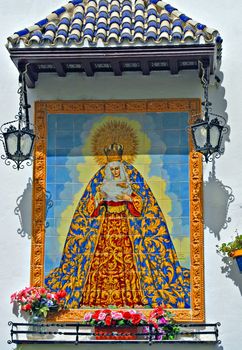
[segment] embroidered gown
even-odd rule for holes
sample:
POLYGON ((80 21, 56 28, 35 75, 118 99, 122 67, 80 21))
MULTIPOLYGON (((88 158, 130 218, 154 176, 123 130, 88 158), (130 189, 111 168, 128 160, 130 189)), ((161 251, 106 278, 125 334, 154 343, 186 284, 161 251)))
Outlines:
POLYGON ((154 307, 163 304, 170 308, 190 308, 190 270, 181 267, 179 262, 161 210, 151 190, 139 172, 130 164, 122 162, 122 165, 131 185, 132 190, 131 201, 123 201, 102 200, 97 203, 96 198, 105 178, 105 165, 96 173, 89 183, 80 201, 74 214, 66 240, 60 265, 49 273, 45 280, 46 287, 54 291, 63 289, 67 292, 66 303, 67 308, 79 308, 83 306, 106 307, 112 305, 123 307, 147 306, 154 307))

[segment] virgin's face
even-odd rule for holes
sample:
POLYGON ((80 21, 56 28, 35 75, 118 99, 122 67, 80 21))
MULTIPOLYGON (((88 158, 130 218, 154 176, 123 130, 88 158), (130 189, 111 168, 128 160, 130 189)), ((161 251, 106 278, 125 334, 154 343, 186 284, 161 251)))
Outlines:
POLYGON ((114 178, 119 178, 120 176, 120 166, 111 166, 110 169, 112 174, 114 178))

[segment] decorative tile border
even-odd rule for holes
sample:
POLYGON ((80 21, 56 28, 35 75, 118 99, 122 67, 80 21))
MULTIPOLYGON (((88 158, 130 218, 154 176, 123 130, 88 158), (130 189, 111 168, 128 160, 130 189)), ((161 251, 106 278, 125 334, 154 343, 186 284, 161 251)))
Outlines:
MULTIPOLYGON (((201 101, 198 99, 169 99, 167 100, 130 100, 98 101, 38 101, 35 105, 35 124, 37 128, 39 136, 35 146, 35 154, 33 182, 33 216, 32 239, 31 270, 31 285, 40 286, 44 284, 44 254, 45 232, 46 181, 46 139, 47 131, 46 126, 47 114, 53 114, 114 113, 149 112, 188 112, 191 117, 191 122, 193 116, 199 114, 201 109, 201 101)), ((203 214, 202 183, 203 185, 202 170, 202 161, 201 157, 198 153, 191 151, 190 154, 190 222, 191 228, 190 234, 191 256, 191 297, 192 309, 188 309, 172 310, 177 321, 182 322, 204 322, 205 317, 204 306, 204 277, 203 214)), ((83 316, 85 309, 79 309, 77 310, 66 310, 56 315, 50 319, 51 321, 66 322, 79 321, 83 316)), ((142 310, 147 314, 151 311, 147 309, 142 310)))

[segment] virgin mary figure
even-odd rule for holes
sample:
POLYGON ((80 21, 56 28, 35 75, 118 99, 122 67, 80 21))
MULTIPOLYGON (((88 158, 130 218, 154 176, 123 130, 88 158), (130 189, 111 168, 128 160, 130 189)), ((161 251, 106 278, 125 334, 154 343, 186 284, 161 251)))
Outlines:
POLYGON ((106 162, 89 182, 78 204, 72 219, 59 267, 53 269, 45 279, 45 285, 53 291, 63 289, 67 292, 66 301, 67 308, 94 307, 106 307, 112 305, 120 307, 135 307, 139 306, 154 307, 162 304, 169 308, 190 308, 190 274, 188 269, 181 267, 166 224, 164 216, 149 186, 140 173, 134 166, 123 159, 124 147, 121 143, 113 142, 104 149, 106 162))

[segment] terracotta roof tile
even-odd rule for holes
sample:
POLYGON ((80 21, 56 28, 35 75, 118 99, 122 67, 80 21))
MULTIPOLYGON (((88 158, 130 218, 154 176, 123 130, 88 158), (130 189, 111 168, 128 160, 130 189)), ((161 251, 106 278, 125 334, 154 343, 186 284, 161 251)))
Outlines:
POLYGON ((193 20, 172 6, 160 0, 92 0, 88 1, 78 0, 72 0, 60 8, 54 11, 44 19, 36 23, 31 27, 18 31, 8 38, 8 43, 14 46, 54 46, 60 44, 66 46, 81 45, 97 46, 101 43, 104 45, 121 45, 124 43, 130 45, 138 43, 143 44, 176 45, 183 44, 216 43, 220 48, 222 41, 217 30, 210 28, 205 25, 193 20))

